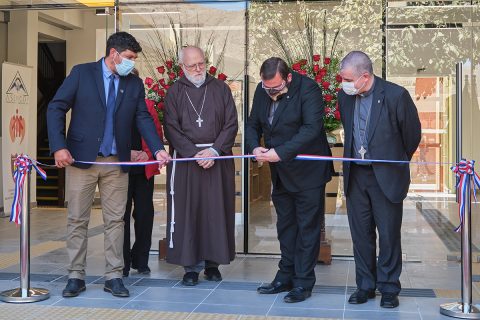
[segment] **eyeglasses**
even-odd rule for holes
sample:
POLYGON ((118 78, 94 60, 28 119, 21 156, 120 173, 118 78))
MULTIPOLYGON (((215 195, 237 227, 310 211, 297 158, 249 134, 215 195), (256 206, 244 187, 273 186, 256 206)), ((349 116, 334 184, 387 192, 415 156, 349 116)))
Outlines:
POLYGON ((201 62, 194 64, 190 65, 184 64, 184 67, 189 70, 193 70, 197 69, 197 68, 201 70, 202 69, 205 67, 205 62, 201 62))
POLYGON ((283 80, 282 84, 278 86, 274 87, 269 87, 265 86, 264 82, 262 80, 262 88, 266 90, 269 94, 275 94, 281 91, 285 88, 286 84, 287 84, 285 80, 283 80))

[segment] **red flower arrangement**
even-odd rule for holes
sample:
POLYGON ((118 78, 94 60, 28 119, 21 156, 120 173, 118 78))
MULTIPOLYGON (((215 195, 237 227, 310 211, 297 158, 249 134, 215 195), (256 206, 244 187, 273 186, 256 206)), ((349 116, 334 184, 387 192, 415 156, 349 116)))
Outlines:
POLYGON ((341 127, 340 114, 338 108, 337 95, 341 88, 342 77, 338 74, 339 70, 339 62, 338 58, 324 57, 323 62, 321 66, 321 55, 313 55, 310 63, 309 64, 305 58, 297 61, 291 65, 292 70, 309 77, 315 80, 322 89, 325 108, 324 122, 324 126, 327 133, 337 129, 341 127))
MULTIPOLYGON (((165 61, 165 65, 159 66, 155 70, 159 73, 154 75, 154 79, 148 76, 144 81, 146 93, 146 104, 153 104, 157 111, 160 122, 163 123, 163 118, 164 100, 168 89, 180 78, 184 75, 183 71, 177 61, 173 60, 165 61)), ((208 72, 211 76, 216 77, 222 81, 226 81, 228 77, 223 73, 217 73, 218 69, 214 66, 209 66, 208 72)))

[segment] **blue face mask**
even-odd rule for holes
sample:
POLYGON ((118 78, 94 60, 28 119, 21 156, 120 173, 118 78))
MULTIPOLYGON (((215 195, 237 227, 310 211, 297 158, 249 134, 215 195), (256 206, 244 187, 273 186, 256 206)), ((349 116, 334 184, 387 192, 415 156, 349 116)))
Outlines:
POLYGON ((117 51, 117 53, 121 59, 122 59, 120 64, 116 64, 115 61, 114 61, 117 73, 121 76, 126 76, 130 74, 134 68, 135 64, 136 63, 132 60, 131 60, 121 57, 119 53, 117 51))

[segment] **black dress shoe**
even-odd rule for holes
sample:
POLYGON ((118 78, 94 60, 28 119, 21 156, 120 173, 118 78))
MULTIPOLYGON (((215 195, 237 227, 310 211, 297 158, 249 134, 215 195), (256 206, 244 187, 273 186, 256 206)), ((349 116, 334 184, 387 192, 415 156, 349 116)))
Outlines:
POLYGON ((272 283, 261 286, 257 288, 257 292, 261 294, 275 294, 288 291, 291 289, 291 285, 287 284, 277 281, 273 281, 272 283))
POLYGON ((183 285, 188 286, 194 286, 198 284, 198 278, 199 274, 196 272, 186 272, 184 276, 182 282, 183 285))
POLYGON ((294 303, 301 302, 305 300, 311 296, 311 290, 301 287, 294 287, 284 298, 284 302, 289 303, 294 303))
POLYGON ((149 267, 147 266, 145 267, 139 267, 137 270, 138 274, 141 274, 146 275, 151 273, 151 271, 149 267))
POLYGON ((124 286, 123 281, 121 278, 113 278, 115 279, 107 280, 105 282, 104 291, 109 292, 114 296, 119 297, 129 297, 129 290, 124 286))
POLYGON ((395 308, 399 306, 399 302, 398 295, 393 293, 383 293, 382 296, 380 304, 381 307, 386 308, 395 308))
POLYGON ((350 297, 348 301, 351 304, 361 304, 365 303, 370 299, 374 299, 376 295, 374 290, 367 290, 357 289, 350 297))
POLYGON ((218 268, 216 267, 209 267, 211 268, 206 268, 204 272, 205 278, 208 281, 215 281, 217 282, 222 280, 222 277, 220 272, 218 268))
POLYGON ((72 278, 70 280, 69 278, 66 286, 62 293, 63 298, 64 297, 75 297, 79 295, 81 291, 82 292, 86 290, 85 281, 80 279, 72 278))

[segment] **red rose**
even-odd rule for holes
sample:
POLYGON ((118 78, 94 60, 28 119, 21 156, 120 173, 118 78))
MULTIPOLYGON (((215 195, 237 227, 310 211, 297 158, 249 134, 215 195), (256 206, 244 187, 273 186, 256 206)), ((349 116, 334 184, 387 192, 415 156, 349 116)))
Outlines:
POLYGON ((303 70, 298 71, 299 74, 303 75, 307 75, 307 71, 302 69, 303 70))
POLYGON ((211 66, 209 70, 209 72, 211 75, 215 75, 217 71, 217 68, 213 66, 211 66))
POLYGON ((292 69, 295 71, 297 71, 297 72, 301 70, 301 65, 298 63, 296 63, 292 65, 292 69))
POLYGON ((328 94, 324 95, 324 99, 327 103, 328 102, 332 101, 333 97, 331 94, 328 94))
POLYGON ((331 63, 331 59, 327 57, 325 58, 324 59, 324 63, 325 65, 329 65, 331 63))
POLYGON ((329 88, 330 84, 330 82, 326 81, 322 83, 322 87, 326 90, 329 88))
POLYGON ((176 77, 175 73, 171 72, 170 74, 169 72, 169 78, 172 80, 174 80, 176 77))
POLYGON ((158 91, 158 92, 161 97, 165 97, 166 94, 165 90, 162 89, 158 91))
POLYGON ((341 88, 335 88, 336 93, 337 92, 340 92, 341 90, 341 88))
POLYGON ((315 81, 318 83, 322 82, 323 80, 323 76, 319 75, 316 75, 315 77, 315 81))
POLYGON ((169 60, 170 61, 166 61, 165 63, 168 69, 171 69, 173 66, 173 61, 169 60))
POLYGON ((183 69, 180 69, 178 75, 179 73, 179 77, 183 77, 184 76, 184 72, 183 69))
POLYGON ((340 120, 340 113, 337 109, 334 113, 335 118, 336 120, 340 120))
POLYGON ((313 60, 316 62, 320 61, 320 55, 313 55, 313 60))
POLYGON ((218 75, 218 79, 222 81, 224 81, 228 78, 227 77, 225 74, 221 73, 218 75))
POLYGON ((325 113, 328 114, 331 112, 331 109, 328 107, 325 108, 325 113))
POLYGON ((327 73, 327 69, 325 68, 321 68, 319 72, 319 73, 322 77, 326 75, 327 73))
POLYGON ((313 68, 314 72, 317 73, 319 72, 320 68, 318 64, 315 64, 313 68))
POLYGON ((157 67, 157 71, 161 74, 164 74, 165 70, 165 67, 163 66, 159 66, 161 67, 157 67))
POLYGON ((149 88, 151 87, 153 83, 153 79, 148 77, 145 79, 145 83, 148 87, 149 88))
POLYGON ((155 84, 152 88, 153 91, 158 92, 159 88, 158 84, 155 84))
POLYGON ((162 87, 165 87, 166 83, 165 84, 165 79, 160 79, 159 82, 162 87))
POLYGON ((170 86, 171 85, 166 85, 164 86, 165 90, 168 90, 170 86))
POLYGON ((343 79, 342 79, 341 75, 337 74, 335 79, 337 79, 335 80, 339 83, 341 83, 343 79))
POLYGON ((157 108, 160 110, 163 110, 164 108, 164 102, 160 102, 157 104, 157 108))

